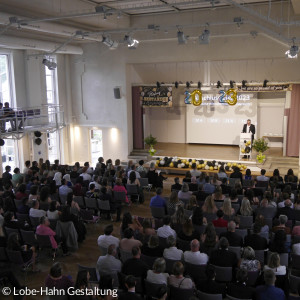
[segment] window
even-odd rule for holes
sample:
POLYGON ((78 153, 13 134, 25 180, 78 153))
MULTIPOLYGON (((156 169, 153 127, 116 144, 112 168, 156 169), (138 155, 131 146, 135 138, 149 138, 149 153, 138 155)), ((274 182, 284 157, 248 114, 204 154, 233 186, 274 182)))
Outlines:
MULTIPOLYGON (((15 106, 13 99, 13 88, 12 81, 11 64, 10 55, 6 54, 0 54, 0 102, 5 103, 3 102, 9 102, 11 108, 15 106)), ((18 141, 11 139, 5 139, 5 145, 1 147, 2 159, 2 167, 4 171, 6 165, 11 165, 12 170, 19 165, 18 152, 18 141)), ((5 127, 6 129, 10 128, 10 122, 6 122, 5 127)))

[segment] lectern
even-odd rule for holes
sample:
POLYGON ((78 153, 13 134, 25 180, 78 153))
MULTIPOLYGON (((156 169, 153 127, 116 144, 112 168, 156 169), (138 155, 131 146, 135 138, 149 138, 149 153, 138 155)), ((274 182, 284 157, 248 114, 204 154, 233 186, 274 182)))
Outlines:
POLYGON ((252 133, 241 133, 240 135, 240 139, 239 148, 240 146, 239 153, 239 160, 245 155, 249 155, 251 160, 252 156, 252 147, 251 145, 252 133), (250 143, 249 148, 250 146, 251 150, 249 153, 242 153, 242 149, 245 149, 246 145, 245 146, 245 141, 250 143))

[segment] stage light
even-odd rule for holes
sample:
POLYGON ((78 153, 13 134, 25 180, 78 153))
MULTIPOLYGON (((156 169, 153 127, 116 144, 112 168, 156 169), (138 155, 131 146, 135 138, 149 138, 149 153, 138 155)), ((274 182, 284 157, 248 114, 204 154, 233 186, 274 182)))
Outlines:
POLYGON ((205 29, 199 37, 199 44, 209 44, 210 35, 210 31, 207 29, 205 29))
POLYGON ((160 82, 157 81, 156 84, 157 88, 160 88, 161 86, 160 82))
POLYGON ((243 21, 241 17, 235 17, 233 20, 234 23, 236 23, 238 30, 240 28, 243 23, 243 21))
POLYGON ((187 81, 186 84, 186 88, 189 88, 190 86, 190 82, 187 81))
POLYGON ((298 57, 299 47, 295 45, 292 45, 290 49, 291 50, 286 51, 285 53, 287 58, 296 58, 298 57))
POLYGON ((268 80, 264 80, 263 85, 263 87, 267 87, 267 83, 270 82, 268 80))
POLYGON ((58 66, 57 65, 54 61, 47 60, 49 59, 44 58, 42 62, 49 70, 56 70, 54 69, 58 66))
POLYGON ((234 87, 234 83, 236 82, 231 80, 230 83, 230 88, 233 89, 234 87))
POLYGON ((138 47, 139 41, 135 39, 134 39, 130 36, 129 35, 125 35, 124 40, 127 44, 129 49, 136 49, 138 47))
POLYGON ((102 36, 102 43, 109 47, 110 50, 113 50, 117 48, 118 46, 118 41, 111 40, 109 37, 102 36))
POLYGON ((247 86, 246 85, 247 81, 246 80, 242 80, 242 88, 246 88, 247 86))
POLYGON ((200 81, 198 83, 198 89, 201 89, 201 85, 202 85, 200 81))
POLYGON ((178 82, 176 80, 175 84, 175 88, 178 88, 178 82))
POLYGON ((187 37, 185 37, 184 33, 181 31, 179 31, 177 32, 178 44, 186 44, 187 42, 187 37))
POLYGON ((216 87, 218 88, 222 87, 222 85, 220 81, 217 81, 217 83, 216 87))

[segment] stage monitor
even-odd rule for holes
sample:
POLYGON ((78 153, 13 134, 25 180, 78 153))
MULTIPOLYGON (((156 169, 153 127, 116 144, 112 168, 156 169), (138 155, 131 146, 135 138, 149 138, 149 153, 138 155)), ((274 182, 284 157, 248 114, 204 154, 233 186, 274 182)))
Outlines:
POLYGON ((186 143, 216 144, 233 145, 239 145, 239 136, 247 119, 251 119, 252 124, 257 125, 257 94, 245 93, 238 93, 238 99, 236 105, 231 106, 226 103, 219 103, 218 99, 219 97, 218 92, 211 92, 207 93, 203 93, 202 100, 202 104, 199 106, 195 106, 191 104, 186 105, 186 143))

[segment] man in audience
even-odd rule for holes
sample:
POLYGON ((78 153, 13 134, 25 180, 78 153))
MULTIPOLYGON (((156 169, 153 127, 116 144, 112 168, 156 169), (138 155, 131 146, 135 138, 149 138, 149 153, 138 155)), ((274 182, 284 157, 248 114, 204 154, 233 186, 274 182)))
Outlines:
POLYGON ((100 177, 96 175, 94 175, 93 180, 94 181, 90 182, 89 186, 91 186, 91 184, 94 184, 95 186, 95 190, 96 190, 100 191, 101 187, 101 185, 99 183, 99 179, 100 177))
POLYGON ((248 281, 248 272, 246 269, 242 268, 238 269, 236 277, 237 281, 234 283, 229 283, 228 287, 227 292, 228 295, 239 299, 254 299, 255 293, 255 288, 246 285, 247 279, 248 281))
POLYGON ((83 177, 83 181, 91 181, 91 175, 87 173, 88 169, 88 167, 84 167, 82 170, 82 174, 81 172, 80 176, 83 177))
POLYGON ((165 259, 176 260, 180 261, 181 260, 183 255, 183 251, 177 248, 176 245, 176 239, 173 235, 169 235, 171 236, 168 236, 167 241, 168 248, 165 248, 163 254, 163 256, 165 259))
POLYGON ((64 196, 66 197, 69 193, 73 192, 71 188, 68 187, 68 183, 67 180, 63 179, 62 180, 62 184, 59 188, 59 196, 64 196))
POLYGON ((166 202, 164 198, 162 197, 161 196, 162 192, 162 188, 157 188, 156 191, 156 196, 152 197, 150 203, 150 207, 162 207, 166 208, 166 202))
POLYGON ((236 253, 233 252, 228 250, 229 244, 227 238, 223 237, 222 236, 219 242, 219 249, 215 250, 212 251, 210 258, 210 263, 217 266, 224 267, 230 267, 235 268, 237 265, 238 261, 236 253))
POLYGON ((141 174, 146 174, 147 172, 147 171, 143 165, 144 165, 144 160, 140 160, 139 163, 139 165, 136 169, 137 172, 141 174))
POLYGON ((24 197, 22 200, 22 205, 18 207, 18 213, 23 214, 27 214, 28 216, 30 209, 30 208, 28 204, 29 200, 28 197, 24 197))
POLYGON ((39 209, 39 201, 37 200, 33 200, 32 203, 32 208, 30 208, 29 212, 29 216, 32 217, 37 217, 42 218, 40 217, 46 216, 46 211, 42 210, 39 209))
POLYGON ((119 239, 113 236, 112 235, 113 230, 113 226, 114 225, 110 224, 106 226, 104 230, 104 235, 100 235, 98 238, 97 242, 99 247, 108 248, 109 245, 113 244, 117 249, 119 246, 119 239))
POLYGON ((89 162, 85 162, 84 164, 85 165, 83 166, 88 168, 87 171, 88 174, 92 175, 93 173, 94 172, 92 166, 91 168, 89 162))
POLYGON ((191 264, 199 265, 203 265, 207 264, 209 259, 208 255, 204 253, 200 253, 200 242, 197 240, 195 239, 191 241, 191 251, 185 251, 183 257, 184 255, 184 261, 191 264))
POLYGON ((139 277, 146 278, 147 274, 147 272, 149 269, 148 265, 143 261, 140 259, 141 253, 141 251, 139 247, 133 247, 132 250, 132 255, 133 257, 125 261, 122 268, 122 273, 126 275, 132 275, 135 277, 139 277))
POLYGON ((214 185, 210 183, 210 177, 208 176, 205 177, 205 182, 203 186, 203 191, 208 194, 213 194, 215 190, 215 186, 214 185))
POLYGON ((130 275, 127 275, 125 279, 125 285, 127 289, 127 291, 119 294, 118 299, 121 300, 142 300, 142 298, 135 293, 135 288, 136 282, 134 276, 130 275))
POLYGON ((285 300, 285 295, 282 289, 275 287, 276 276, 275 275, 274 271, 270 269, 268 269, 264 271, 264 277, 265 285, 263 285, 256 287, 256 300, 281 300, 285 300))
POLYGON ((197 166, 196 163, 192 163, 192 170, 190 170, 191 176, 192 177, 196 177, 196 178, 200 176, 201 175, 201 171, 199 170, 197 170, 197 166))
POLYGON ((234 170, 232 174, 231 172, 230 178, 233 178, 240 179, 242 185, 243 183, 243 176, 241 172, 240 171, 239 167, 234 167, 234 170))
POLYGON ((234 221, 230 221, 228 224, 228 230, 227 232, 223 232, 220 234, 220 238, 223 237, 225 237, 228 241, 230 246, 235 247, 242 247, 243 245, 243 238, 235 232, 236 228, 236 224, 234 221))
POLYGON ((177 191, 181 190, 182 185, 178 182, 180 182, 178 177, 175 177, 174 180, 175 183, 171 186, 171 191, 173 190, 177 190, 177 191))
POLYGON ((219 209, 217 212, 217 216, 218 218, 217 220, 213 220, 213 225, 216 227, 227 227, 228 225, 228 221, 223 218, 224 217, 224 213, 223 210, 219 209))
POLYGON ((140 173, 136 171, 136 166, 134 164, 131 166, 131 170, 129 170, 127 175, 129 179, 129 177, 131 172, 135 172, 136 176, 136 180, 137 179, 141 178, 140 173))
POLYGON ((267 239, 259 235, 261 229, 260 225, 255 223, 253 227, 253 234, 247 235, 245 238, 244 243, 244 247, 249 246, 255 250, 264 250, 268 248, 268 244, 267 239))
MULTIPOLYGON (((277 216, 284 215, 286 215, 289 221, 290 220, 294 220, 294 212, 292 200, 288 199, 284 201, 284 207, 281 208, 278 208, 277 212, 277 216)), ((279 204, 278 206, 279 207, 279 204)))
POLYGON ((124 238, 120 241, 120 245, 119 243, 121 249, 127 252, 131 252, 133 247, 141 247, 142 245, 142 244, 139 240, 135 240, 134 237, 134 233, 132 229, 130 228, 126 228, 124 232, 124 238))
POLYGON ((259 176, 257 176, 256 180, 259 181, 269 181, 269 177, 267 177, 265 176, 266 170, 265 169, 261 169, 261 175, 259 176))
POLYGON ((197 181, 196 177, 194 176, 192 176, 191 181, 192 182, 188 184, 189 188, 189 191, 192 192, 197 192, 199 187, 197 181))
POLYGON ((29 170, 30 170, 30 164, 31 164, 29 160, 25 161, 25 167, 23 169, 23 174, 26 175, 27 175, 29 170))
POLYGON ((231 192, 231 187, 228 185, 227 184, 228 178, 222 178, 222 184, 220 185, 222 189, 222 194, 230 194, 231 192))
POLYGON ((96 190, 95 185, 96 184, 90 184, 89 187, 90 190, 86 192, 86 197, 89 198, 98 198, 98 193, 94 190, 96 190))
POLYGON ((288 219, 286 215, 280 215, 279 218, 279 224, 278 226, 274 226, 272 230, 274 232, 276 232, 278 230, 284 230, 286 234, 291 234, 291 228, 284 225, 287 223, 288 219))
POLYGON ((96 268, 99 273, 99 274, 104 273, 109 274, 119 272, 121 272, 121 261, 116 258, 116 248, 114 244, 110 244, 108 248, 107 255, 99 257, 97 263, 96 268))
POLYGON ((167 238, 171 235, 175 237, 173 238, 176 238, 176 233, 170 226, 171 221, 171 217, 169 215, 165 215, 167 216, 164 216, 163 221, 164 225, 157 230, 157 235, 162 238, 167 238))
POLYGON ((7 183, 11 183, 12 177, 11 173, 10 175, 11 167, 9 165, 5 167, 5 171, 2 175, 2 182, 4 186, 7 183))
MULTIPOLYGON (((283 192, 282 197, 282 201, 278 202, 277 206, 279 207, 277 208, 281 208, 285 207, 285 202, 286 200, 290 200, 290 196, 289 193, 283 192)), ((291 203, 290 207, 293 208, 294 208, 293 203, 291 203)))

